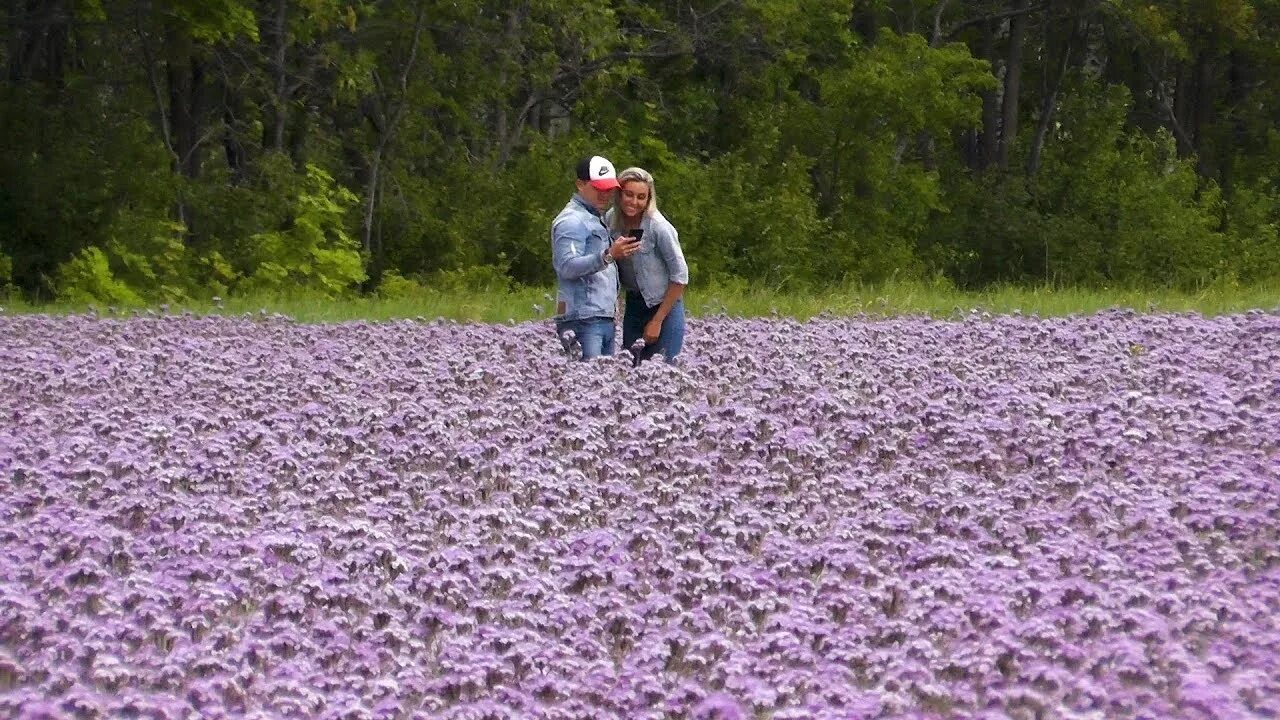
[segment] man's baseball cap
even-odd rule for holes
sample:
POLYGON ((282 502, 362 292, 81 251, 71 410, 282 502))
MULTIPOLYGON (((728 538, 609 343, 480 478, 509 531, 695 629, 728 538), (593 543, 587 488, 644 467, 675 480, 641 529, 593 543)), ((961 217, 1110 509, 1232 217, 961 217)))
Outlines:
POLYGON ((609 160, 600 156, 590 156, 579 161, 576 170, 577 179, 588 182, 596 189, 600 191, 606 191, 615 189, 619 187, 614 166, 609 160))

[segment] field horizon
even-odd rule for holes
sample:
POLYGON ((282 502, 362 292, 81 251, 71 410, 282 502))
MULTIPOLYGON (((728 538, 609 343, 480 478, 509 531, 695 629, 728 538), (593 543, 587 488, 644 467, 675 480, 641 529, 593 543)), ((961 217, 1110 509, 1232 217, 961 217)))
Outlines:
MULTIPOLYGON (((1195 291, 1151 288, 1118 289, 1003 286, 980 291, 966 291, 931 283, 895 282, 878 285, 858 285, 814 291, 783 291, 749 287, 743 284, 690 287, 685 299, 688 316, 783 317, 804 320, 821 315, 883 317, 922 315, 942 319, 974 312, 1055 317, 1124 309, 1142 313, 1165 312, 1195 312, 1207 317, 1251 311, 1280 312, 1280 282, 1246 286, 1214 284, 1195 291)), ((493 323, 550 320, 555 288, 518 287, 514 288, 431 290, 400 297, 360 296, 334 299, 317 296, 250 295, 124 307, 84 303, 31 303, 18 299, 0 303, 0 313, 65 315, 89 312, 104 315, 183 314, 209 315, 280 314, 299 322, 327 323, 364 320, 433 319, 493 323)))

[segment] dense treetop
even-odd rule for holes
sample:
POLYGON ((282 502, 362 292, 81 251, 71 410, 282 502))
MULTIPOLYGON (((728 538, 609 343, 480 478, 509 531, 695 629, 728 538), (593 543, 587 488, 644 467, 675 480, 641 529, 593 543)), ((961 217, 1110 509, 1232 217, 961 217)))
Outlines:
POLYGON ((31 298, 135 303, 300 288, 333 294, 491 281, 542 284, 552 280, 547 225, 569 192, 573 159, 590 151, 655 172, 664 211, 679 226, 695 282, 763 282, 778 288, 920 276, 972 287, 995 281, 1187 286, 1206 281, 1251 282, 1280 276, 1280 101, 1280 3, 1275 0, 867 0, 684 0, 678 2, 223 0, 8 0, 0 18, 0 285, 31 298))

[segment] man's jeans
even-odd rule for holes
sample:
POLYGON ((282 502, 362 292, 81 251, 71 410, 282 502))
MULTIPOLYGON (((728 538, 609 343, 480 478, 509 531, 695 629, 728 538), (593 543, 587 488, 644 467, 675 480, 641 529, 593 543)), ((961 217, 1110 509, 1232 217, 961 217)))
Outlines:
MULTIPOLYGON (((657 342, 652 345, 647 345, 641 355, 641 360, 648 359, 661 352, 668 362, 673 361, 682 349, 685 332, 685 317, 683 299, 675 302, 663 323, 657 342)), ((648 309, 643 299, 638 293, 627 291, 623 321, 623 347, 629 349, 637 339, 643 337, 645 326, 657 311, 659 305, 648 309)))
POLYGON ((566 330, 572 330, 576 336, 576 342, 581 344, 583 360, 601 356, 610 356, 614 354, 615 331, 614 319, 610 317, 593 317, 556 323, 556 332, 563 342, 563 336, 566 330))

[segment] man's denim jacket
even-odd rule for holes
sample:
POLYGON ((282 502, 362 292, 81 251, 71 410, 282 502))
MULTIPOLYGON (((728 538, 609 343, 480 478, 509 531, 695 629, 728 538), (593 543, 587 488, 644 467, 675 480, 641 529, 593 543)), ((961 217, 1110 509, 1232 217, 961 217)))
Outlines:
POLYGON ((614 318, 619 288, 616 263, 606 263, 603 257, 604 250, 611 244, 612 238, 599 211, 576 193, 552 223, 551 233, 553 264, 558 280, 557 299, 564 309, 557 308, 556 321, 567 321, 595 317, 614 318))
MULTIPOLYGON (((654 307, 661 303, 670 283, 689 284, 689 270, 680 245, 677 230, 662 214, 655 211, 644 215, 641 224, 643 233, 639 250, 632 257, 618 261, 621 283, 628 291, 637 292, 641 295, 647 307, 654 307)), ((610 210, 606 217, 606 224, 612 228, 616 210, 610 210)))

